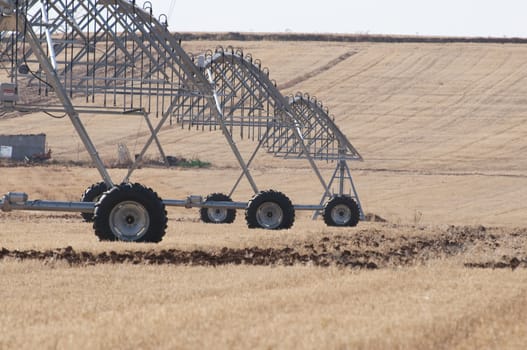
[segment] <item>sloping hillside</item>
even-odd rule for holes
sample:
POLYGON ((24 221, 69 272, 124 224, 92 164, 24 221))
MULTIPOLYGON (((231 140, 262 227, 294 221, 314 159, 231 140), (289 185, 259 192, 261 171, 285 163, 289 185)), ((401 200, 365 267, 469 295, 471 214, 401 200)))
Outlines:
MULTIPOLYGON (((503 44, 349 43, 327 42, 217 42, 195 41, 183 44, 188 51, 196 54, 219 45, 241 47, 268 67, 273 78, 285 93, 306 92, 318 97, 336 117, 336 121, 367 160, 367 167, 405 170, 486 171, 515 173, 527 171, 527 158, 521 155, 527 146, 527 44, 503 44)), ((72 145, 76 149, 78 142, 75 136, 69 137, 69 126, 66 121, 58 123, 48 118, 39 118, 38 122, 2 121, 3 128, 16 132, 44 131, 50 135, 49 145, 56 150, 55 156, 71 155, 72 145), (68 135, 68 139, 53 140, 53 134, 68 135)), ((201 154, 209 148, 206 144, 201 148, 204 136, 210 142, 211 136, 187 135, 176 136, 172 133, 166 137, 167 148, 175 141, 179 150, 191 149, 201 154), (185 143, 198 141, 197 149, 185 143)), ((127 134, 135 138, 147 129, 139 124, 121 132, 122 126, 110 129, 119 136, 125 139, 127 134)), ((116 138, 98 130, 95 139, 101 138, 102 147, 111 139, 112 149, 116 138)))
POLYGON ((358 53, 329 71, 305 82, 304 88, 317 94, 331 106, 340 123, 366 157, 380 166, 417 169, 468 171, 527 171, 527 157, 522 156, 527 146, 527 47, 510 45, 444 44, 377 44, 360 47, 358 53))
MULTIPOLYGON (((303 91, 319 97, 336 117, 337 122, 364 156, 370 166, 381 168, 420 170, 520 172, 527 170, 527 157, 521 155, 527 145, 527 46, 522 44, 424 43, 379 43, 263 42, 253 43, 237 42, 270 67, 272 76, 287 93, 303 91)), ((188 43, 191 49, 201 48, 198 42, 188 43)))

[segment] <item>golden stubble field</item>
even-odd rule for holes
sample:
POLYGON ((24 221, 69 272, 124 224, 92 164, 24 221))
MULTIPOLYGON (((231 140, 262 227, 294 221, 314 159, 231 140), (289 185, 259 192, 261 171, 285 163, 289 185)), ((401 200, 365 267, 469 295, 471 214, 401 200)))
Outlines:
MULTIPOLYGON (((383 217, 387 222, 367 222, 350 229, 327 228, 320 220, 312 222, 307 213, 298 213, 294 228, 279 232, 246 229, 242 211, 233 225, 211 226, 197 222, 197 210, 169 209, 169 225, 166 237, 159 245, 148 245, 98 242, 89 224, 82 222, 77 214, 47 213, 0 213, 1 329, 0 348, 374 348, 522 348, 527 341, 526 303, 527 293, 527 229, 524 222, 527 211, 527 60, 527 46, 507 44, 405 44, 313 42, 184 42, 186 50, 196 54, 219 44, 241 46, 270 68, 272 78, 289 94, 301 90, 317 96, 334 113, 336 121, 366 161, 350 165, 365 211, 383 217), (348 58, 329 66, 339 57, 348 58)), ((68 121, 28 114, 20 118, 0 119, 0 133, 46 133, 54 157, 60 164, 35 167, 1 167, 0 193, 26 190, 32 199, 77 200, 85 187, 100 180, 94 169, 63 164, 88 158, 68 121)), ((221 134, 182 130, 176 125, 166 126, 159 135, 167 154, 210 161, 213 165, 208 169, 142 168, 131 179, 152 187, 164 198, 183 199, 186 195, 229 191, 240 171, 221 134)), ((260 187, 282 190, 297 204, 317 203, 322 191, 304 161, 281 161, 262 154, 254 163, 254 175, 260 187)), ((148 131, 143 121, 122 117, 84 116, 84 120, 100 152, 109 162, 117 156, 117 142, 125 142, 132 153, 137 152, 148 131)), ((251 195, 245 182, 233 198, 245 202, 251 195)), ((320 164, 326 177, 332 172, 334 164, 320 164)), ((247 155, 254 144, 238 141, 247 155)), ((110 169, 115 179, 124 176, 123 169, 110 169)))

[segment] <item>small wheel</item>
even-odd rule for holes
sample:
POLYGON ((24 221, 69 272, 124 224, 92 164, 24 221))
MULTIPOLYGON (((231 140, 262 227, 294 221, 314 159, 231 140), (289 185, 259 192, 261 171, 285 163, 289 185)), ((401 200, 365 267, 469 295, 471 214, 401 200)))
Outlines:
MULTIPOLYGON (((82 202, 97 202, 104 192, 106 192, 108 188, 104 182, 99 182, 88 187, 79 200, 82 202)), ((93 222, 93 213, 81 213, 82 218, 87 222, 93 222)))
MULTIPOLYGON (((201 220, 205 223, 224 224, 229 224, 235 221, 236 213, 236 209, 216 208, 200 208, 200 216, 201 220)), ((228 196, 224 194, 220 193, 213 193, 206 197, 205 201, 219 201, 232 202, 232 199, 228 196)))
POLYGON ((360 212, 359 208, 357 204, 352 198, 345 196, 337 196, 328 201, 325 206, 323 216, 325 223, 329 226, 355 226, 358 224, 360 217, 360 212))
POLYGON ((95 205, 94 220, 93 226, 96 234, 100 240, 106 241, 107 240, 112 241, 117 240, 135 242, 160 242, 165 234, 167 223, 167 213, 163 202, 154 191, 139 184, 122 184, 111 189, 104 194, 95 205))
POLYGON ((295 210, 289 198, 280 192, 271 190, 267 191, 263 191, 255 195, 249 202, 245 214, 246 220, 249 228, 280 229, 287 229, 293 226, 295 215, 295 210))

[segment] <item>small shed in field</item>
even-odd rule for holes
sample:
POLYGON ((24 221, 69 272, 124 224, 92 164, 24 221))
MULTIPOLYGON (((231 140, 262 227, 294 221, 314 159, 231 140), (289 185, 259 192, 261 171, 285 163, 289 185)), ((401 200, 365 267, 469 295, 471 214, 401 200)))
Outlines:
POLYGON ((46 141, 46 134, 31 134, 29 135, 0 135, 0 158, 5 158, 15 160, 24 160, 26 157, 31 158, 36 155, 40 155, 45 153, 46 141))

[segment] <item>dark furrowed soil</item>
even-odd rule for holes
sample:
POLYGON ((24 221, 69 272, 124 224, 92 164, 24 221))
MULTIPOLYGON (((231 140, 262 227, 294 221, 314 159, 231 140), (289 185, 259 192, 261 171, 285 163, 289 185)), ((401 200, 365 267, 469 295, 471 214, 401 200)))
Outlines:
POLYGON ((17 261, 32 260, 47 262, 62 261, 74 266, 101 264, 126 264, 209 266, 231 265, 278 266, 306 265, 324 267, 334 266, 346 268, 373 269, 424 264, 429 260, 444 259, 462 255, 465 259, 464 266, 470 268, 527 268, 527 228, 507 231, 482 227, 459 227, 451 226, 442 230, 415 229, 407 234, 385 234, 382 229, 365 229, 351 235, 327 235, 312 241, 296 242, 290 246, 264 247, 250 247, 239 249, 225 247, 217 250, 200 250, 154 249, 146 251, 135 250, 100 252, 77 251, 71 246, 44 251, 32 250, 16 250, 0 249, 0 259, 13 259, 17 261), (476 248, 479 254, 470 253, 476 248))

